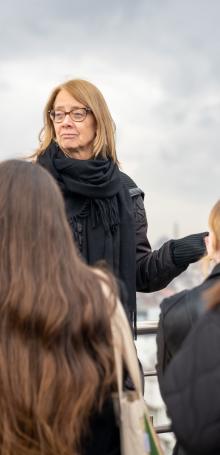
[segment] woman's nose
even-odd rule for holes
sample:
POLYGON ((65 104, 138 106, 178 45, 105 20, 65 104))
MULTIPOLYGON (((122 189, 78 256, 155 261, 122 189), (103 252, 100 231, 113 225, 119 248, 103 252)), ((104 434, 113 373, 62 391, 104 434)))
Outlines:
POLYGON ((75 124, 74 123, 71 118, 69 113, 66 113, 65 117, 63 121, 63 124, 67 125, 68 124, 73 125, 71 124, 75 124))

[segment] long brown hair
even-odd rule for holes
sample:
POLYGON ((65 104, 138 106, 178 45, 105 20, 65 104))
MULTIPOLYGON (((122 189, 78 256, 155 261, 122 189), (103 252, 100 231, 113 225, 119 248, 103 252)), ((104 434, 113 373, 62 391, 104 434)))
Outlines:
MULTIPOLYGON (((82 437, 89 427, 89 416, 93 410, 100 409, 115 381, 114 367, 109 320, 110 314, 114 308, 114 292, 109 297, 108 306, 103 294, 101 281, 105 279, 96 275, 94 271, 83 263, 78 256, 74 246, 71 232, 65 214, 64 204, 60 191, 50 175, 38 165, 16 160, 0 163, 0 420, 0 454, 5 455, 50 455, 54 454, 71 455, 79 453, 82 437)), ((109 275, 106 281, 115 289, 115 283, 109 275)))
POLYGON ((93 146, 93 156, 94 158, 100 155, 110 158, 117 163, 117 159, 115 145, 115 125, 103 95, 97 87, 88 81, 80 79, 74 79, 65 82, 59 86, 55 87, 50 95, 48 100, 44 109, 44 125, 39 135, 40 143, 39 147, 33 157, 36 157, 43 153, 55 137, 55 133, 52 121, 49 114, 49 110, 53 109, 55 100, 58 94, 61 90, 65 90, 79 102, 91 109, 96 121, 96 135, 93 146))

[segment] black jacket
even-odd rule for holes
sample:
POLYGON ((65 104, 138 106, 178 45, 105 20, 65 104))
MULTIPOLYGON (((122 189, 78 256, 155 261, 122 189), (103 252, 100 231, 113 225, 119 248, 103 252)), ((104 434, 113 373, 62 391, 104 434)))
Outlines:
POLYGON ((220 280, 220 264, 217 264, 208 277, 199 285, 189 290, 185 290, 163 300, 161 304, 161 311, 159 320, 159 324, 157 336, 158 361, 157 365, 159 381, 160 383, 160 378, 164 373, 167 366, 170 360, 180 348, 184 340, 198 319, 205 312, 205 303, 202 296, 203 292, 220 280))
POLYGON ((90 430, 88 434, 82 443, 82 455, 121 455, 120 446, 120 439, 119 428, 116 423, 112 399, 108 399, 104 404, 102 411, 100 413, 96 413, 91 416, 90 426, 90 430))
POLYGON ((180 268, 174 263, 172 249, 172 240, 167 242, 158 250, 152 251, 150 243, 147 237, 148 226, 144 204, 144 193, 136 185, 130 177, 121 172, 121 176, 122 182, 128 189, 132 198, 134 215, 136 230, 136 290, 143 292, 153 292, 166 287, 169 282, 183 271, 188 266, 189 262, 180 268))
MULTIPOLYGON (((209 411, 208 399, 206 403, 207 408, 204 410, 203 392, 207 398, 210 392, 207 381, 212 381, 212 372, 208 365, 206 356, 214 359, 215 353, 209 342, 209 336, 213 336, 213 344, 216 336, 220 336, 214 327, 212 334, 206 328, 205 335, 201 335, 203 329, 197 328, 193 330, 196 324, 201 327, 197 320, 201 319, 201 326, 211 327, 210 322, 214 317, 220 322, 219 312, 211 312, 204 316, 207 305, 203 297, 203 292, 220 280, 220 264, 218 264, 203 283, 193 289, 183 291, 163 301, 161 305, 161 313, 157 338, 158 356, 158 378, 162 396, 167 406, 178 441, 175 451, 175 455, 194 455, 194 449, 199 447, 195 454, 212 454, 202 447, 203 438, 202 434, 205 429, 202 425, 206 415, 209 411), (193 438, 189 431, 194 433, 193 438), (204 354, 204 365, 203 362, 203 352, 204 354)), ((220 361, 217 369, 220 376, 220 361)), ((218 393, 217 387, 215 391, 217 397, 218 393)), ((219 417, 220 415, 220 401, 219 403, 219 417)), ((212 409, 212 403, 209 408, 212 409)))
POLYGON ((180 444, 185 450, 181 449, 177 452, 186 455, 220 455, 220 395, 219 391, 220 377, 220 306, 214 310, 209 311, 201 317, 183 344, 181 349, 172 360, 166 370, 161 386, 167 407, 168 413, 172 420, 173 428, 180 444))
POLYGON ((131 178, 119 170, 117 166, 110 160, 99 160, 89 163, 85 160, 84 165, 79 159, 75 164, 71 159, 66 157, 53 140, 45 152, 38 157, 37 163, 44 167, 53 175, 63 194, 65 201, 68 219, 79 250, 83 258, 91 265, 98 261, 105 260, 117 277, 125 282, 129 293, 128 297, 129 309, 135 317, 136 310, 135 291, 149 292, 158 290, 166 286, 170 281, 184 270, 190 263, 199 259, 204 253, 205 247, 203 239, 204 233, 188 236, 183 239, 173 240, 166 243, 157 251, 152 252, 147 236, 147 224, 146 215, 143 203, 143 194, 131 178), (121 225, 116 236, 114 226, 119 226, 121 221, 121 225), (104 204, 100 202, 100 198, 104 200, 104 204), (101 216, 102 222, 97 223, 101 216), (132 218, 132 202, 133 204, 133 214, 132 218))
MULTIPOLYGON (((144 204, 144 193, 127 174, 120 172, 122 184, 128 189, 132 200, 136 234, 136 290, 142 292, 151 292, 159 290, 167 286, 171 280, 180 274, 189 264, 189 260, 182 266, 178 266, 174 263, 173 256, 173 245, 174 241, 171 240, 162 245, 161 249, 152 251, 150 243, 147 237, 148 226, 144 204)), ((86 247, 86 242, 84 241, 85 233, 83 224, 77 223, 78 231, 74 239, 78 242, 78 247, 84 257, 87 257, 87 252, 82 250, 86 247)))

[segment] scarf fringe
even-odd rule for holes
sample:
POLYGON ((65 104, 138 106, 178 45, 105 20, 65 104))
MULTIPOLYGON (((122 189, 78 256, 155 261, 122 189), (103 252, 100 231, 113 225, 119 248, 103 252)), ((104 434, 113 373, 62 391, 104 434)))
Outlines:
POLYGON ((116 233, 120 220, 119 214, 117 197, 115 196, 111 198, 101 199, 91 199, 91 205, 90 203, 91 211, 92 227, 94 228, 101 222, 103 225, 105 232, 111 231, 111 233, 116 233))

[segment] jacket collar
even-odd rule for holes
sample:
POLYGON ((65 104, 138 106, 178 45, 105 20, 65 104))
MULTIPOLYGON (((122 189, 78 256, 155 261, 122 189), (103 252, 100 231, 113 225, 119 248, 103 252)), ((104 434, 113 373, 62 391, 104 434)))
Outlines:
POLYGON ((212 273, 210 273, 208 278, 213 278, 219 275, 220 275, 220 263, 216 264, 211 272, 212 273))

